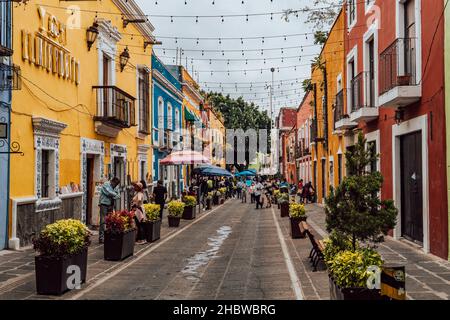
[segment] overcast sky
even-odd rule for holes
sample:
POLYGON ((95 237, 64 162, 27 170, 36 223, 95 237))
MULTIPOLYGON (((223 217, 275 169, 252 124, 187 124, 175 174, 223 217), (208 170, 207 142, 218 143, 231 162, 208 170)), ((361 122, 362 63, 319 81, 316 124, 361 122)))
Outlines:
MULTIPOLYGON (((246 52, 244 57, 241 52, 227 53, 223 56, 221 52, 216 53, 206 52, 185 52, 182 65, 186 65, 186 57, 188 57, 188 69, 192 74, 192 68, 203 89, 209 89, 220 92, 220 82, 224 93, 230 93, 234 97, 243 96, 246 100, 260 105, 262 109, 269 110, 269 96, 263 83, 255 83, 250 90, 250 82, 271 81, 270 67, 280 68, 275 71, 274 117, 281 106, 298 106, 302 99, 301 80, 310 77, 310 59, 321 50, 319 46, 313 46, 313 35, 293 37, 270 39, 246 40, 242 45, 240 40, 216 41, 200 41, 198 45, 195 40, 179 40, 159 38, 158 37, 231 37, 267 37, 312 32, 311 26, 305 23, 306 14, 300 14, 298 19, 293 15, 288 23, 279 16, 272 16, 252 17, 246 22, 245 17, 227 18, 222 23, 220 18, 199 18, 199 22, 195 23, 195 18, 173 18, 173 24, 169 18, 150 17, 151 22, 155 27, 155 36, 163 42, 163 46, 155 46, 155 51, 162 61, 168 64, 174 64, 176 52, 171 50, 162 50, 181 47, 185 50, 229 50, 283 48, 297 46, 310 46, 302 49, 287 49, 263 52, 246 52), (194 60, 192 65, 192 59, 260 59, 256 61, 231 61, 229 65, 227 61, 204 61, 194 60), (225 70, 243 70, 245 69, 259 69, 255 72, 229 72, 220 73, 214 72, 212 76, 210 71, 225 70), (264 58, 277 58, 295 56, 295 58, 280 60, 267 60, 264 64, 264 58), (299 82, 285 81, 281 85, 280 80, 300 78, 299 82), (239 82, 237 92, 234 83, 239 82), (290 66, 299 66, 295 68, 285 68, 290 66), (260 68, 264 69, 262 75, 260 68), (298 56, 303 56, 300 61, 298 56)), ((215 0, 215 5, 212 5, 213 0, 187 0, 187 6, 184 0, 158 0, 156 5, 154 0, 136 0, 146 14, 153 15, 212 15, 245 14, 268 12, 278 12, 288 9, 301 9, 306 5, 310 5, 311 1, 303 0, 244 0, 244 4, 239 0, 215 0)))

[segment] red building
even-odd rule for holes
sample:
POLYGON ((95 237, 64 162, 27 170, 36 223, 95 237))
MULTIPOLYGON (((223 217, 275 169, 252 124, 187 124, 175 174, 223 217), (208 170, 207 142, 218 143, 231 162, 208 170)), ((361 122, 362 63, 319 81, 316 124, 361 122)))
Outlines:
POLYGON ((296 133, 297 137, 296 154, 296 161, 297 181, 303 180, 305 184, 306 183, 312 180, 312 162, 310 146, 311 140, 311 127, 312 123, 311 114, 312 110, 311 103, 313 96, 312 92, 308 92, 304 97, 302 102, 297 110, 297 122, 296 127, 297 131, 296 133))
POLYGON ((276 123, 278 131, 279 137, 279 157, 280 155, 279 164, 279 173, 285 177, 287 173, 287 165, 288 155, 286 151, 289 133, 296 124, 297 119, 296 118, 296 108, 291 108, 285 107, 280 109, 279 114, 276 119, 276 123))
POLYGON ((397 239, 406 239, 422 246, 423 250, 444 258, 448 258, 448 213, 447 209, 444 89, 444 25, 441 18, 444 8, 443 0, 369 0, 365 1, 347 0, 346 21, 346 85, 348 92, 347 111, 354 126, 347 131, 346 148, 351 148, 355 141, 358 129, 363 131, 370 145, 380 156, 379 161, 371 166, 373 170, 380 170, 385 179, 381 195, 385 199, 393 199, 399 211, 397 226, 392 235, 397 239))

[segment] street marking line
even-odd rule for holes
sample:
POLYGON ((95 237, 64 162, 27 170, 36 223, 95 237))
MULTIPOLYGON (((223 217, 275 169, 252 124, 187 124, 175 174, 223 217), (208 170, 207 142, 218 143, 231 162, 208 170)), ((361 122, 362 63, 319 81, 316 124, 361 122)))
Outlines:
POLYGON ((289 274, 294 291, 297 300, 304 300, 304 295, 301 286, 300 281, 297 275, 285 241, 279 224, 274 211, 272 207, 271 209, 273 218, 277 231, 278 237, 282 248, 283 256, 284 254, 286 264, 289 274))
POLYGON ((173 233, 169 236, 160 242, 153 246, 149 247, 147 251, 146 251, 141 255, 129 262, 116 269, 103 278, 94 283, 88 287, 84 289, 79 293, 71 297, 69 300, 77 300, 94 289, 95 288, 104 283, 126 269, 130 266, 139 261, 158 248, 178 235, 188 229, 192 226, 201 221, 217 210, 223 207, 222 205, 201 216, 201 217, 192 222, 181 229, 173 233))

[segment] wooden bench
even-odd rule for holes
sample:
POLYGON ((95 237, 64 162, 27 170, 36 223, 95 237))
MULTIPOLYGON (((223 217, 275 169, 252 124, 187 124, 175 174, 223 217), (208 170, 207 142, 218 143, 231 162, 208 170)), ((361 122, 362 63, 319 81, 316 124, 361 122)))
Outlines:
POLYGON ((310 261, 313 267, 313 272, 316 272, 319 262, 324 261, 324 257, 323 252, 324 252, 325 246, 322 240, 317 240, 314 235, 310 230, 309 226, 305 223, 307 229, 306 233, 311 243, 312 247, 309 256, 310 261))

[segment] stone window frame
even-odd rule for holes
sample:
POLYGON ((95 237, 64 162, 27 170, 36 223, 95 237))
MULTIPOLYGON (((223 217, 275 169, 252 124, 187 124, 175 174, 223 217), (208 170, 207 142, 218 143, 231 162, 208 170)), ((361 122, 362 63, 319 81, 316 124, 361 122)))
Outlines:
POLYGON ((52 120, 40 117, 33 117, 32 120, 34 137, 35 155, 35 170, 34 187, 37 200, 36 205, 36 212, 39 212, 59 209, 61 205, 62 201, 59 196, 60 191, 59 187, 60 169, 60 163, 59 159, 60 149, 60 134, 67 126, 66 124, 52 120), (50 167, 49 190, 49 198, 42 198, 41 182, 42 150, 47 150, 51 151, 50 167))

